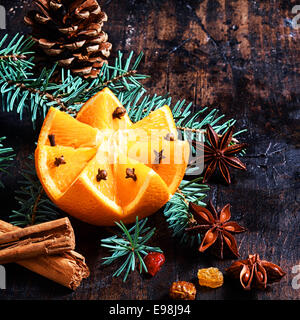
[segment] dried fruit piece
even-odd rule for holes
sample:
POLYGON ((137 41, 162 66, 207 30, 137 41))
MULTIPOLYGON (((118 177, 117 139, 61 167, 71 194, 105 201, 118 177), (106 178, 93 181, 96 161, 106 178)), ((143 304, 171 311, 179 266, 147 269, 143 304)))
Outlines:
POLYGON ((196 293, 196 289, 193 283, 188 282, 184 281, 176 281, 178 282, 173 282, 173 283, 170 289, 170 297, 175 300, 195 300, 196 293))
POLYGON ((147 254, 144 259, 144 262, 147 268, 148 272, 151 276, 154 276, 160 269, 164 263, 165 261, 165 257, 163 253, 155 252, 151 252, 147 254))
POLYGON ((210 267, 211 268, 207 268, 199 269, 197 274, 200 286, 204 286, 212 288, 216 288, 222 286, 224 281, 222 272, 220 272, 218 268, 210 267))

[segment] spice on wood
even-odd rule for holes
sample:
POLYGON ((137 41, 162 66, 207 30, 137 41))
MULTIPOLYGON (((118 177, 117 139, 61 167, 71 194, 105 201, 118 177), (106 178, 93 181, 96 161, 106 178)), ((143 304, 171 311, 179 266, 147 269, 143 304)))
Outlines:
POLYGON ((190 231, 199 233, 203 235, 202 241, 198 251, 203 252, 210 248, 213 254, 222 259, 226 253, 237 257, 239 256, 237 243, 233 234, 246 231, 246 229, 233 221, 228 221, 231 219, 230 206, 229 204, 225 205, 219 213, 217 211, 210 200, 208 208, 197 205, 191 202, 189 204, 189 209, 197 223, 196 225, 185 229, 190 233, 190 231))
POLYGON ((282 277, 286 274, 279 266, 271 262, 265 260, 261 260, 258 254, 250 254, 247 259, 237 261, 233 263, 230 267, 225 270, 227 275, 235 279, 239 280, 244 290, 250 290, 253 288, 266 289, 267 284, 280 281, 282 277))
MULTIPOLYGON (((57 255, 41 255, 34 258, 18 260, 16 263, 36 273, 71 289, 74 290, 79 286, 83 278, 87 278, 90 274, 89 269, 85 262, 85 258, 77 252, 70 250, 57 255)), ((4 221, 0 220, 0 235, 9 232, 13 231, 24 230, 4 221)))
POLYGON ((235 168, 242 170, 246 170, 246 165, 239 160, 235 155, 242 151, 248 145, 244 143, 240 143, 230 144, 234 140, 232 139, 234 127, 230 127, 220 138, 219 136, 209 124, 206 131, 206 133, 209 143, 196 142, 196 149, 204 151, 204 160, 206 167, 203 179, 203 183, 207 182, 215 171, 219 168, 219 170, 226 182, 229 184, 231 183, 231 178, 229 169, 230 167, 235 168))
POLYGON ((35 225, 27 227, 23 229, 18 229, 5 233, 0 233, 0 264, 15 262, 25 259, 33 258, 42 255, 54 255, 63 253, 67 251, 72 251, 75 247, 75 238, 73 229, 68 218, 60 219, 35 225))

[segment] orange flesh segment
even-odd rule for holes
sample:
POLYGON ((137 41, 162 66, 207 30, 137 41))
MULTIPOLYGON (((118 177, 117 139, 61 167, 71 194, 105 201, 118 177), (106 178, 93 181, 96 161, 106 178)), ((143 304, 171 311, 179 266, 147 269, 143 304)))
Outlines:
POLYGON ((100 147, 96 155, 89 163, 74 183, 58 201, 59 207, 69 213, 81 220, 92 224, 105 226, 106 225, 113 225, 114 221, 118 221, 122 218, 123 212, 122 208, 117 204, 116 197, 116 187, 112 165, 108 161, 108 154, 104 151, 100 147), (107 171, 107 179, 98 181, 97 180, 98 169, 107 171))
POLYGON ((53 134, 55 137, 55 141, 56 145, 69 146, 74 148, 83 147, 93 147, 97 146, 100 136, 99 132, 95 129, 85 124, 79 122, 75 119, 66 113, 59 110, 55 108, 51 107, 48 112, 43 124, 38 141, 38 145, 50 145, 48 135, 53 134))
POLYGON ((190 149, 188 141, 179 141, 181 140, 167 142, 163 140, 160 141, 156 140, 151 140, 150 143, 145 142, 133 143, 128 142, 128 156, 136 160, 144 163, 155 171, 164 181, 168 187, 171 194, 175 193, 185 173, 186 167, 188 162, 190 149))
POLYGON ((172 113, 169 107, 166 105, 156 110, 151 112, 148 116, 137 122, 132 125, 130 129, 137 130, 143 130, 147 132, 148 138, 153 139, 164 137, 168 134, 173 134, 176 140, 178 136, 177 129, 175 123, 173 119, 172 113))
POLYGON ((116 185, 114 182, 114 174, 113 165, 109 161, 109 155, 107 151, 99 148, 95 157, 88 164, 83 172, 84 177, 93 185, 95 189, 106 197, 115 202, 116 200, 116 185), (98 170, 105 170, 107 175, 106 179, 103 179, 99 181, 97 180, 98 170))
POLYGON ((100 130, 114 129, 112 130, 125 129, 131 126, 131 121, 129 118, 127 113, 119 119, 120 118, 113 118, 113 113, 117 107, 123 107, 121 103, 108 87, 101 91, 88 100, 81 109, 76 118, 79 121, 87 124, 100 130))
POLYGON ((62 210, 83 221, 91 224, 103 226, 113 226, 115 221, 121 221, 123 212, 122 208, 113 201, 107 197, 91 182, 89 177, 87 177, 86 173, 82 173, 78 178, 56 203, 62 210))
POLYGON ((137 214, 141 218, 147 216, 151 212, 155 212, 160 209, 162 203, 166 203, 170 198, 170 194, 167 186, 158 174, 157 174, 150 168, 145 165, 127 157, 125 155, 119 154, 118 161, 114 166, 115 182, 116 180, 118 201, 120 205, 123 209, 124 221, 133 223, 137 214), (134 169, 134 173, 136 176, 136 181, 132 178, 126 178, 126 168, 134 169))
POLYGON ((56 199, 62 195, 73 182, 88 163, 94 156, 97 151, 93 148, 79 148, 75 149, 71 147, 55 146, 56 147, 46 146, 37 147, 35 154, 36 166, 37 173, 43 185, 45 190, 51 199, 56 199), (55 165, 56 159, 63 157, 65 164, 55 165))

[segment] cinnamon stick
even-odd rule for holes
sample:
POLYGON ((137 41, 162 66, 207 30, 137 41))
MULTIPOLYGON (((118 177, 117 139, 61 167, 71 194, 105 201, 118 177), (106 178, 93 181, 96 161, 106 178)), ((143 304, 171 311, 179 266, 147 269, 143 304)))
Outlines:
POLYGON ((69 251, 75 248, 75 238, 73 229, 68 218, 64 218, 52 221, 12 231, 0 235, 0 264, 10 263, 42 255, 52 255, 62 253, 66 251, 69 251))
MULTIPOLYGON (((88 277, 90 273, 88 267, 85 262, 85 259, 82 255, 72 250, 56 255, 43 255, 38 257, 17 261, 18 264, 36 273, 62 285, 74 290, 78 287, 83 279, 88 277)), ((0 220, 0 235, 9 232, 22 229, 4 221, 0 220)))

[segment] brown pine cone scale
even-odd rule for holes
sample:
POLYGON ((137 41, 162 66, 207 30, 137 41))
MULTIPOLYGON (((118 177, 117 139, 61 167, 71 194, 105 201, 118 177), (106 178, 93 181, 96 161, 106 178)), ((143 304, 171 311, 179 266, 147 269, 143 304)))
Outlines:
POLYGON ((103 64, 107 62, 112 45, 108 41, 108 36, 102 29, 104 22, 107 21, 107 15, 104 13, 96 0, 33 0, 38 10, 32 10, 28 12, 24 19, 25 23, 32 28, 31 34, 38 50, 37 54, 40 60, 46 64, 56 62, 61 66, 69 69, 76 75, 95 78, 98 74, 103 64))

